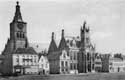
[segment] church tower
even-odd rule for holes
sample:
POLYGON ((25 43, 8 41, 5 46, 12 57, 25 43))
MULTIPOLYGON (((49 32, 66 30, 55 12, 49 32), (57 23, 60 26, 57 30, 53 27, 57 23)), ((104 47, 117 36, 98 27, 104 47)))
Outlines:
POLYGON ((89 44, 90 46, 90 33, 89 35, 90 32, 89 27, 86 27, 86 20, 81 28, 81 35, 80 33, 81 39, 81 49, 83 49, 83 50, 87 47, 88 47, 89 44))
POLYGON ((10 38, 8 40, 6 46, 5 44, 5 49, 2 54, 6 54, 10 53, 10 52, 15 50, 19 48, 27 48, 28 47, 27 32, 27 23, 23 21, 21 14, 19 2, 17 1, 16 9, 15 14, 13 20, 10 24, 10 38))
POLYGON ((89 28, 86 27, 86 20, 83 24, 83 26, 81 28, 80 33, 81 31, 80 35, 81 39, 80 44, 80 51, 78 55, 78 72, 81 73, 85 73, 89 70, 86 69, 88 68, 87 63, 87 52, 86 54, 87 47, 89 47, 90 40, 89 42, 90 39, 88 38, 90 37, 89 32, 89 28))
POLYGON ((78 65, 78 69, 79 73, 84 73, 93 71, 92 70, 92 58, 93 50, 92 49, 93 45, 91 44, 90 37, 90 31, 89 27, 86 27, 86 22, 84 22, 83 26, 81 28, 81 32, 80 36, 81 36, 80 46, 80 50, 78 56, 78 63, 79 61, 78 65))

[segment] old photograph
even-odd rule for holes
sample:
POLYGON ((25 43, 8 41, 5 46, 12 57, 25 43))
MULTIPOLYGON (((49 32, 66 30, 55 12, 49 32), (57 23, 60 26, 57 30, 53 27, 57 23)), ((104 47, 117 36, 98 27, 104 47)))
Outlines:
POLYGON ((124 37, 125 31, 125 0, 0 0, 0 80, 125 80, 125 35, 124 37))

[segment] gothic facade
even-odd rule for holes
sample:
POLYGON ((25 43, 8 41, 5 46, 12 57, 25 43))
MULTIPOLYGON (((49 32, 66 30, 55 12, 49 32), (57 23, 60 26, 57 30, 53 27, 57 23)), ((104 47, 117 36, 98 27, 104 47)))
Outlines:
POLYGON ((60 47, 57 47, 54 37, 54 32, 52 33, 52 37, 48 52, 47 56, 50 64, 50 73, 53 74, 60 74, 61 73, 62 74, 69 73, 70 63, 69 65, 70 61, 69 63, 70 59, 69 54, 68 55, 67 49, 67 45, 65 43, 66 41, 64 37, 64 30, 62 30, 62 34, 61 39, 59 46, 60 47))
MULTIPOLYGON (((90 38, 90 33, 89 33, 90 31, 88 27, 87 29, 86 23, 85 21, 82 27, 81 26, 81 31, 80 38, 78 37, 65 37, 64 32, 64 30, 62 30, 61 38, 58 48, 54 39, 54 33, 52 33, 52 38, 49 48, 48 53, 49 57, 47 58, 53 57, 51 56, 55 57, 52 55, 54 55, 56 54, 53 53, 57 53, 56 55, 58 55, 59 55, 58 52, 59 52, 63 50, 67 51, 68 54, 67 54, 70 58, 70 62, 69 60, 70 64, 69 73, 74 73, 72 74, 81 73, 92 72, 94 69, 94 60, 95 46, 92 45, 90 38)), ((51 59, 50 63, 51 65, 51 61, 52 61, 51 59)))
POLYGON ((85 21, 83 25, 81 28, 81 33, 80 37, 81 37, 80 43, 79 47, 80 45, 79 49, 78 58, 78 71, 79 73, 83 73, 92 72, 94 69, 94 59, 95 47, 96 46, 92 45, 90 37, 90 31, 89 26, 88 28, 85 21))

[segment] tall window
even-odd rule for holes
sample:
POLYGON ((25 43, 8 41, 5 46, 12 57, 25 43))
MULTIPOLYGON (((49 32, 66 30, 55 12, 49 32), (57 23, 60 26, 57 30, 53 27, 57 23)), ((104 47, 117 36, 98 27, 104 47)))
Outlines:
POLYGON ((20 36, 18 32, 16 34, 18 39, 20 36))
POLYGON ((70 63, 70 68, 72 71, 72 63, 70 63))
POLYGON ((61 61, 61 66, 64 67, 64 61, 61 61))
POLYGON ((73 57, 71 53, 70 57, 72 61, 72 59, 73 57))
POLYGON ((20 37, 21 38, 22 38, 21 31, 19 35, 20 37))
POLYGON ((65 64, 67 68, 68 66, 68 62, 66 60, 65 64))
POLYGON ((19 57, 18 55, 16 59, 17 65, 19 65, 19 57))
POLYGON ((74 51, 74 60, 76 60, 76 56, 74 51))

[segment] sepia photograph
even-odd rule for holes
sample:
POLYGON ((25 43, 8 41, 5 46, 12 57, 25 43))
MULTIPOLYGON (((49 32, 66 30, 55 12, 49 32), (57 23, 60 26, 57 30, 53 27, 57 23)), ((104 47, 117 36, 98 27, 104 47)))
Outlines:
POLYGON ((125 80, 125 35, 124 37, 125 31, 125 0, 0 0, 0 80, 125 80))

